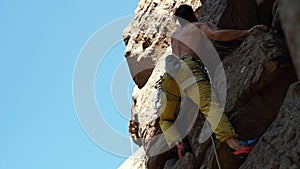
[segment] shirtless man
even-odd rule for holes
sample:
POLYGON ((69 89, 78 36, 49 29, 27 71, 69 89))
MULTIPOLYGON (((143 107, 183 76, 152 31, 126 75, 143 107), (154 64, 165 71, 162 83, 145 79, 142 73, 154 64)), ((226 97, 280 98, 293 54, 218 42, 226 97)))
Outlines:
MULTIPOLYGON (((227 117, 223 112, 219 112, 223 109, 218 108, 218 103, 216 103, 214 94, 211 90, 209 79, 203 79, 204 75, 200 70, 203 66, 200 59, 201 49, 201 31, 210 39, 218 41, 229 41, 241 38, 246 36, 254 29, 268 30, 268 28, 263 25, 257 25, 248 30, 214 30, 206 23, 198 22, 193 10, 191 6, 187 5, 182 5, 176 10, 175 14, 181 26, 173 33, 171 41, 172 53, 181 59, 189 66, 197 69, 199 68, 199 70, 193 70, 193 72, 198 72, 193 76, 198 76, 200 80, 183 89, 186 95, 195 102, 210 124, 217 138, 222 142, 226 142, 230 148, 237 150, 242 148, 236 134, 227 117), (218 122, 214 119, 218 113, 222 116, 218 122), (214 106, 216 112, 210 112, 210 106, 214 106)), ((175 119, 175 116, 169 114, 175 113, 173 108, 168 108, 168 105, 178 105, 180 101, 169 100, 166 97, 165 105, 160 112, 160 125, 163 131, 167 130, 175 119)), ((171 88, 164 90, 169 92, 168 94, 180 97, 180 91, 170 83, 171 84, 165 84, 166 88, 171 88)), ((178 74, 183 72, 186 70, 179 70, 178 74)), ((169 137, 166 142, 171 142, 169 137)), ((184 82, 184 79, 178 81, 184 82)), ((175 140, 176 144, 179 142, 175 140)))

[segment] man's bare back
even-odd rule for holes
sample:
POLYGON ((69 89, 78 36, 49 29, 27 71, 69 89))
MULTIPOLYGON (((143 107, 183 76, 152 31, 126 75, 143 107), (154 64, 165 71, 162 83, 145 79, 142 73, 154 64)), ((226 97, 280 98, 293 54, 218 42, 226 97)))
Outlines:
POLYGON ((199 23, 191 23, 187 25, 183 26, 180 26, 173 34, 171 40, 172 51, 174 55, 178 56, 179 58, 183 58, 186 56, 192 56, 196 57, 198 52, 200 52, 201 51, 197 51, 201 44, 201 38, 199 37, 203 36, 200 29, 203 24, 204 26, 204 23, 199 23))

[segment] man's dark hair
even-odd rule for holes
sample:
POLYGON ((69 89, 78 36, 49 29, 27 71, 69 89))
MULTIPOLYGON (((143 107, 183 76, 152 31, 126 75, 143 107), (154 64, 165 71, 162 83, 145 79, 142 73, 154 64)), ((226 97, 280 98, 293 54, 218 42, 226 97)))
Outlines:
POLYGON ((186 24, 187 20, 189 22, 197 22, 197 19, 195 15, 194 14, 193 8, 189 5, 184 4, 182 5, 181 5, 177 8, 175 12, 175 16, 177 16, 180 23, 182 25, 186 24))

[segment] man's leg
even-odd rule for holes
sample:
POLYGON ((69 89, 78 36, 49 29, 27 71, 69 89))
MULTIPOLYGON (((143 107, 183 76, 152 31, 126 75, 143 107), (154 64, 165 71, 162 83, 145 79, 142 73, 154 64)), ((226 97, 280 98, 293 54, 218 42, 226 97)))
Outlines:
POLYGON ((219 105, 216 99, 216 97, 210 86, 209 82, 206 80, 204 81, 200 81, 187 88, 186 91, 187 96, 191 98, 198 106, 200 110, 204 115, 210 124, 218 140, 222 141, 223 142, 228 139, 237 137, 237 136, 234 130, 227 117, 223 112, 223 108, 219 105))
POLYGON ((165 136, 167 142, 169 146, 170 147, 174 146, 176 142, 180 140, 180 134, 176 128, 173 124, 176 119, 176 111, 178 106, 180 102, 180 90, 174 78, 167 76, 166 73, 162 79, 161 85, 162 89, 161 98, 161 106, 159 110, 160 121, 159 122, 161 128, 165 136))

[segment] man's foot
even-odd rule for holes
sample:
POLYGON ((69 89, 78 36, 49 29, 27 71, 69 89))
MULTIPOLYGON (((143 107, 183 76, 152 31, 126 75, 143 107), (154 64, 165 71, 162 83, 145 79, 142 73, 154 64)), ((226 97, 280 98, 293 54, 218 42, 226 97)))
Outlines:
POLYGON ((240 160, 245 160, 250 152, 251 152, 255 144, 257 143, 258 139, 252 139, 254 140, 250 140, 240 141, 240 143, 243 147, 242 148, 235 151, 232 153, 240 160))
POLYGON ((177 144, 178 152, 178 158, 182 158, 187 152, 190 152, 191 154, 192 151, 190 147, 186 144, 182 142, 180 142, 177 144))
POLYGON ((237 138, 232 138, 234 137, 230 138, 226 140, 225 141, 230 148, 234 150, 238 150, 244 147, 242 145, 240 142, 237 138))

